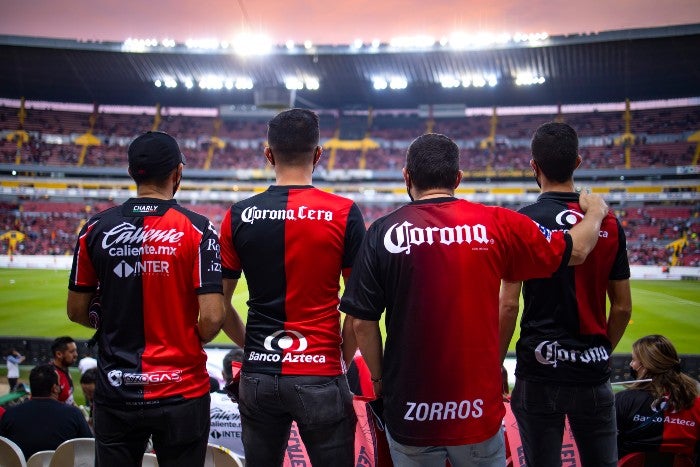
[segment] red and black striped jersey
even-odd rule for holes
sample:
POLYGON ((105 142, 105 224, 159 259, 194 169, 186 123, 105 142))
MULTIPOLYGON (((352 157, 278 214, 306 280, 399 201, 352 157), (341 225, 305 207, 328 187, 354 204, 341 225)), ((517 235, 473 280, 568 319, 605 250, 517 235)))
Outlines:
POLYGON ((331 376, 343 373, 341 353, 340 316, 338 308, 341 273, 350 269, 365 233, 364 223, 360 210, 353 201, 309 186, 272 186, 264 192, 233 205, 224 217, 221 229, 223 278, 239 278, 242 271, 246 278, 249 294, 243 371, 288 375, 320 375, 331 376))
POLYGON ((205 358, 197 328, 199 311, 198 294, 222 293, 220 251, 217 232, 207 218, 179 206, 176 201, 145 198, 134 198, 94 216, 82 228, 77 242, 69 284, 71 290, 82 292, 98 291, 100 307, 98 349, 98 375, 95 400, 98 404, 121 405, 149 405, 203 396, 210 390, 205 358))
POLYGON ((678 411, 667 410, 665 400, 656 400, 652 394, 647 391, 639 389, 629 389, 616 394, 616 410, 618 434, 618 451, 619 458, 632 452, 654 451, 679 453, 689 455, 700 454, 700 397, 696 397, 695 402, 692 407, 678 411))
POLYGON ((504 416, 498 331, 499 325, 499 290, 502 279, 516 280, 548 276, 570 260, 571 238, 562 232, 552 234, 525 216, 504 208, 486 206, 452 198, 440 198, 413 202, 374 222, 369 229, 341 302, 341 311, 364 320, 378 320, 386 309, 386 339, 382 373, 385 417, 393 438, 401 443, 415 446, 472 444, 486 440, 499 430, 504 416))
MULTIPOLYGON (((516 376, 531 381, 546 383, 550 382, 563 385, 599 384, 609 379, 611 346, 607 336, 606 295, 609 281, 629 279, 630 275, 624 231, 614 215, 610 212, 602 223, 598 242, 583 264, 565 268, 550 278, 525 281, 523 288, 524 311, 522 316, 520 338, 516 346, 517 361, 516 376)), ((583 218, 576 193, 547 192, 540 195, 537 202, 519 211, 549 229, 567 231, 583 218)))

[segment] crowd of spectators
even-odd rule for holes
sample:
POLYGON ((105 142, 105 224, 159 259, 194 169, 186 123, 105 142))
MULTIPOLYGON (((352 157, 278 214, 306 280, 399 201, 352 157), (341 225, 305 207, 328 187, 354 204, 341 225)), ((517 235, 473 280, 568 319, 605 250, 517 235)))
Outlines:
MULTIPOLYGON (((674 248, 667 245, 681 238, 685 232, 688 244, 679 252, 677 265, 688 266, 700 266, 700 207, 690 204, 668 206, 647 204, 631 207, 618 208, 617 213, 626 231, 630 264, 641 265, 669 265, 674 248)), ((61 255, 72 254, 77 234, 82 224, 91 214, 115 205, 110 201, 90 203, 43 201, 32 200, 19 203, 9 202, 0 202, 0 233, 16 229, 26 235, 24 241, 18 243, 15 254, 36 255, 61 255)), ((359 203, 366 225, 397 208, 400 204, 388 203, 359 203)), ((204 203, 194 204, 182 203, 188 208, 207 216, 215 225, 219 225, 228 206, 224 204, 204 203)), ((3 240, 0 244, 0 254, 7 254, 9 243, 3 240)), ((514 209, 519 206, 509 206, 514 209)))
MULTIPOLYGON (((468 171, 494 170, 498 171, 529 170, 529 140, 534 127, 559 117, 553 114, 498 116, 494 138, 490 139, 492 120, 490 116, 430 119, 415 115, 379 115, 370 119, 323 113, 321 117, 322 140, 351 133, 356 140, 368 135, 381 147, 363 152, 356 150, 336 150, 333 159, 327 156, 320 161, 325 169, 344 169, 397 170, 401 168, 407 144, 417 136, 429 130, 442 133, 461 143, 461 169, 468 171)), ((166 115, 159 120, 158 128, 187 143, 185 147, 189 168, 234 169, 259 169, 265 166, 262 148, 267 120, 218 120, 213 117, 166 115), (236 143, 208 150, 213 136, 236 143)), ((84 148, 74 143, 74 138, 90 130, 90 115, 82 112, 29 109, 21 126, 16 108, 0 107, 0 131, 14 131, 21 127, 31 134, 30 142, 18 149, 15 142, 4 139, 0 143, 0 162, 54 165, 76 165, 84 148)), ((630 130, 635 136, 630 145, 630 167, 659 167, 688 165, 692 163, 696 144, 688 141, 688 136, 700 128, 700 107, 675 108, 636 110, 631 113, 630 130)), ((624 168, 626 163, 625 145, 620 143, 620 137, 625 131, 624 113, 618 112, 565 113, 562 118, 576 128, 581 139, 582 169, 624 168)), ((89 146, 85 152, 83 165, 98 167, 125 167, 124 146, 133 136, 153 126, 154 115, 113 114, 99 113, 91 132, 102 140, 101 146, 89 146)))

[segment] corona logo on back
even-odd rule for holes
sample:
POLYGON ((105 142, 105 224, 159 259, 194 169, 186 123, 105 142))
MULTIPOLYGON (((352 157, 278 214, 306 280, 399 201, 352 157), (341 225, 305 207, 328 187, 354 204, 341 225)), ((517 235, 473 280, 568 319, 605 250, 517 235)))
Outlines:
POLYGON ((384 236, 384 246, 388 252, 396 254, 401 253, 410 254, 412 246, 429 245, 450 245, 454 243, 460 245, 465 243, 470 245, 474 242, 481 244, 485 244, 494 243, 488 237, 485 225, 478 224, 471 226, 466 224, 452 227, 428 227, 422 228, 416 227, 407 220, 400 224, 396 223, 391 226, 384 236))

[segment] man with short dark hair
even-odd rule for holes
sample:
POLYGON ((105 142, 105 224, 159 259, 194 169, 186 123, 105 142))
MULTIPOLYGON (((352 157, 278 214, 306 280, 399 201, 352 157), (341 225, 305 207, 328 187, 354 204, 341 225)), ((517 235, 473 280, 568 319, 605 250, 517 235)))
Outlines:
POLYGON ((207 446, 209 423, 210 384, 206 369, 206 355, 201 345, 216 337, 224 318, 218 234, 207 218, 181 207, 173 198, 180 185, 185 160, 175 139, 163 132, 148 132, 134 139, 128 150, 129 173, 136 182, 137 196, 92 217, 80 231, 70 277, 67 310, 70 319, 86 326, 97 325, 98 371, 94 410, 97 466, 140 465, 147 441, 151 435, 160 466, 203 466, 207 446))
POLYGON ((51 346, 52 361, 59 379, 60 392, 57 399, 70 405, 74 405, 74 400, 73 395, 74 389, 74 385, 69 371, 69 367, 74 364, 78 356, 77 345, 73 338, 66 336, 55 338, 51 346))
MULTIPOLYGON (((337 309, 341 275, 347 279, 365 230, 359 207, 350 200, 312 187, 312 173, 321 156, 318 116, 310 110, 294 109, 279 113, 269 123, 265 156, 275 171, 276 183, 260 194, 234 204, 224 217, 221 229, 225 302, 228 309, 225 331, 239 346, 245 337, 239 404, 242 420, 246 464, 256 466, 281 465, 289 437, 292 421, 296 421, 313 465, 354 466, 355 416, 343 362, 349 362, 357 346, 351 336, 341 344, 340 314, 337 309), (242 271, 246 275, 249 293, 249 311, 245 330, 230 301, 242 271)), ((345 322, 344 330, 351 330, 345 322)))
MULTIPOLYGON (((623 334, 631 316, 630 270, 627 257, 625 234, 619 222, 611 212, 602 221, 599 240, 583 264, 561 269, 552 277, 525 281, 523 289, 524 308, 521 324, 520 338, 516 346, 516 383, 512 393, 512 409, 519 426, 527 465, 548 467, 561 465, 561 451, 565 417, 569 420, 583 466, 617 466, 616 424, 613 392, 610 383, 610 356, 623 334), (606 319, 606 292, 610 302, 610 312, 606 319)), ((578 151, 578 136, 572 127, 564 123, 544 123, 536 130, 531 144, 532 156, 531 165, 541 192, 537 202, 519 210, 548 229, 567 231, 582 222, 580 196, 574 189, 573 172, 582 163, 578 151)), ((521 283, 504 282, 500 306, 501 356, 505 356, 516 325, 521 283)))
POLYGON ((79 409, 65 404, 56 400, 60 391, 58 376, 52 364, 43 364, 32 369, 29 378, 31 390, 31 400, 8 408, 0 421, 0 435, 8 438, 16 443, 21 449, 26 459, 36 452, 44 450, 55 450, 60 444, 69 439, 78 438, 93 437, 90 429, 79 409))
POLYGON ((590 207, 584 220, 569 233, 552 232, 537 225, 525 216, 504 208, 483 206, 453 197, 461 178, 458 145, 442 134, 426 134, 416 139, 409 147, 403 174, 411 203, 375 221, 369 228, 341 302, 341 310, 353 316, 357 341, 370 371, 376 394, 382 396, 390 450, 395 465, 444 465, 447 458, 454 467, 506 465, 502 423, 504 414, 501 371, 498 348, 498 296, 501 278, 545 277, 572 262, 581 262, 596 243, 601 220, 608 208, 599 196, 586 197, 590 207), (386 308, 386 350, 382 353, 382 340, 378 323, 386 308))

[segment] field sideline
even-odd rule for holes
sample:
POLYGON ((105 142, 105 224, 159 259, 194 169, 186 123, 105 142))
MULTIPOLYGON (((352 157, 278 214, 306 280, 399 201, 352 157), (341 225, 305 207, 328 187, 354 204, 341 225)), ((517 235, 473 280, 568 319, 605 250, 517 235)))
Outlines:
MULTIPOLYGON (((92 334, 91 330, 70 322, 65 315, 65 304, 69 271, 62 270, 35 270, 2 268, 0 272, 0 335, 15 336, 54 337, 61 335, 70 335, 76 338, 89 338, 92 334)), ((617 350, 618 353, 629 353, 633 341, 642 336, 654 333, 664 334, 672 340, 680 353, 700 355, 700 283, 691 281, 658 281, 636 280, 632 282, 633 306, 633 318, 617 350)), ((245 322, 246 314, 247 287, 245 281, 240 280, 233 302, 245 322)), ((224 343, 231 342, 221 333, 213 342, 224 343)), ((510 346, 513 351, 518 330, 510 346)))

